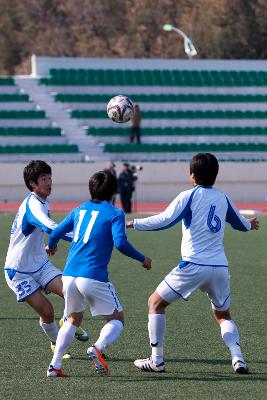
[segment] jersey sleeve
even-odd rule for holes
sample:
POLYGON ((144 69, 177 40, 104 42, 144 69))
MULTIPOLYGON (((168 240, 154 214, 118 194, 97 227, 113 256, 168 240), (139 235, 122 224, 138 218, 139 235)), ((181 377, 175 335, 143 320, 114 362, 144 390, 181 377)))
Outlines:
POLYGON ((129 257, 137 260, 141 262, 143 262, 145 258, 145 256, 136 249, 128 242, 126 233, 126 229, 125 216, 123 212, 119 211, 114 214, 112 220, 112 235, 114 243, 115 248, 116 248, 123 254, 129 257))
POLYGON ((150 217, 139 219, 134 219, 133 224, 134 229, 138 230, 147 231, 155 231, 160 230, 167 229, 173 226, 185 218, 189 211, 192 198, 192 194, 188 191, 179 194, 162 213, 150 217))
POLYGON ((57 223, 52 220, 47 214, 47 211, 44 204, 33 196, 31 196, 27 202, 26 209, 26 215, 28 223, 29 223, 34 226, 39 228, 49 234, 53 231, 52 230, 56 228, 57 224, 57 223))
POLYGON ((126 229, 126 225, 125 216, 123 212, 119 210, 113 214, 112 221, 112 236, 114 241, 117 237, 123 237, 127 238, 126 229))
POLYGON ((250 221, 241 215, 230 199, 226 196, 228 206, 227 211, 226 218, 226 222, 227 222, 231 225, 233 229, 241 231, 248 231, 251 229, 251 225, 250 221))
MULTIPOLYGON (((59 225, 47 215, 47 210, 44 204, 39 200, 32 196, 29 199, 26 206, 26 217, 27 223, 39 228, 43 231, 49 234, 59 225)), ((65 240, 70 242, 72 239, 72 232, 71 230, 62 238, 65 240)))
POLYGON ((62 239, 66 240, 66 234, 73 231, 74 223, 74 209, 52 232, 50 235, 48 245, 50 249, 52 249, 56 247, 59 240, 62 239))

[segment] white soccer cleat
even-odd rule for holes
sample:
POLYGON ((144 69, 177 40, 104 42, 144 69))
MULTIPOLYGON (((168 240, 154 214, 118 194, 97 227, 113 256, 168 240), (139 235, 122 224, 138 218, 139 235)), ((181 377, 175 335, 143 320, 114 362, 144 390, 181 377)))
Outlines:
POLYGON ((66 377, 66 376, 62 370, 60 369, 56 369, 52 366, 54 365, 49 365, 47 372, 47 377, 55 378, 58 377, 66 377))
POLYGON ((236 360, 238 361, 233 362, 232 367, 233 365, 234 372, 238 374, 248 374, 249 371, 247 366, 245 362, 246 361, 240 360, 236 360))
POLYGON ((89 347, 87 351, 87 354, 89 357, 94 363, 97 374, 101 375, 102 376, 107 376, 109 371, 108 368, 108 366, 104 358, 102 353, 93 345, 89 347))
POLYGON ((134 361, 134 365, 139 369, 145 371, 163 373, 161 372, 165 372, 165 367, 164 362, 163 362, 159 364, 158 365, 154 363, 151 357, 150 358, 142 359, 138 359, 134 361))

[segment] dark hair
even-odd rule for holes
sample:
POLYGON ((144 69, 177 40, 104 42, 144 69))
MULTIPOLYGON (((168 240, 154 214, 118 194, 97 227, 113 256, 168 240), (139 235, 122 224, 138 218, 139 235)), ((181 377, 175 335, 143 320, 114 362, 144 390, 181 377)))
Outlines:
POLYGON ((105 200, 110 201, 113 195, 116 193, 117 189, 117 180, 115 176, 111 172, 107 171, 101 171, 96 173, 90 178, 89 183, 89 189, 91 196, 92 200, 105 200))
POLYGON ((190 162, 190 174, 194 174, 196 184, 199 184, 205 186, 212 186, 216 179, 219 169, 219 164, 217 158, 213 154, 209 153, 200 153, 195 155, 190 162))
POLYGON ((39 160, 32 160, 24 169, 23 174, 25 183, 28 189, 31 191, 33 190, 32 186, 30 185, 30 181, 32 181, 37 184, 39 176, 40 176, 44 174, 51 174, 51 168, 46 162, 39 160))

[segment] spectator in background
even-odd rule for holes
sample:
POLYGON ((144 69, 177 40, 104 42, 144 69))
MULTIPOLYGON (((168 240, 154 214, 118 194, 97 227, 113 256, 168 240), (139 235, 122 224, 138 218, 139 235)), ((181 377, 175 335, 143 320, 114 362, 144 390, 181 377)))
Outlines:
MULTIPOLYGON (((113 161, 109 161, 108 163, 107 161, 106 168, 104 170, 105 172, 109 172, 114 176, 117 178, 117 174, 115 169, 116 165, 115 164, 113 161)), ((116 199, 116 194, 115 194, 112 199, 111 202, 114 206, 115 205, 116 199)))
POLYGON ((116 166, 114 162, 113 161, 109 161, 108 163, 107 161, 106 168, 105 167, 104 171, 107 171, 111 173, 116 177, 117 175, 115 168, 116 166))
POLYGON ((140 135, 141 128, 140 130, 141 119, 141 115, 140 108, 138 104, 135 104, 134 107, 134 114, 132 119, 131 120, 131 128, 130 143, 134 143, 136 141, 137 144, 141 144, 140 135))
POLYGON ((137 179, 137 177, 133 172, 128 163, 124 163, 122 172, 119 174, 118 181, 118 189, 120 196, 122 207, 124 212, 127 213, 131 213, 132 211, 132 195, 135 189, 135 182, 137 179))

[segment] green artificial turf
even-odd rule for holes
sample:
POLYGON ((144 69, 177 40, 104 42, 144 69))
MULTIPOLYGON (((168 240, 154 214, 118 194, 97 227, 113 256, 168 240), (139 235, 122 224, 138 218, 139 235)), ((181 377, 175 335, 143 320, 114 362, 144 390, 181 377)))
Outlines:
MULTIPOLYGON (((0 399, 49 399, 164 399, 267 399, 267 353, 266 349, 267 303, 266 289, 267 275, 267 217, 261 217, 261 230, 257 232, 243 233, 227 228, 225 239, 226 250, 230 263, 232 282, 232 316, 239 329, 243 352, 248 362, 251 373, 246 376, 235 375, 232 371, 229 354, 220 337, 220 331, 213 319, 207 297, 202 293, 195 293, 188 302, 178 301, 167 309, 167 332, 165 344, 166 374, 157 374, 141 372, 134 367, 133 362, 135 358, 143 358, 151 355, 147 333, 147 298, 170 269, 175 266, 180 258, 181 227, 177 226, 169 230, 158 232, 129 232, 129 239, 136 247, 153 259, 153 268, 150 272, 142 269, 138 263, 122 255, 115 249, 110 266, 110 278, 114 284, 123 304, 126 317, 125 331, 119 341, 106 351, 109 357, 110 377, 98 377, 86 355, 87 346, 96 340, 104 321, 98 317, 93 319, 87 312, 83 327, 89 330, 91 340, 85 344, 75 341, 71 347, 72 359, 64 362, 64 371, 69 375, 68 379, 46 379, 46 370, 51 359, 48 341, 39 327, 37 316, 30 307, 16 302, 15 296, 7 286, 2 271, 0 273, 0 352, 1 356, 0 371, 0 399)), ((0 214, 1 227, 0 250, 1 264, 4 265, 13 215, 0 214)), ((52 259, 56 266, 63 267, 67 252, 68 244, 61 242, 57 255, 52 259)), ((57 319, 61 317, 62 309, 61 301, 54 295, 49 296, 55 307, 57 319)), ((58 221, 63 216, 57 215, 58 221)))

